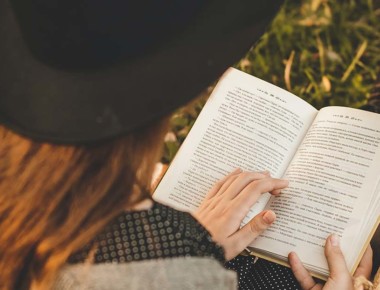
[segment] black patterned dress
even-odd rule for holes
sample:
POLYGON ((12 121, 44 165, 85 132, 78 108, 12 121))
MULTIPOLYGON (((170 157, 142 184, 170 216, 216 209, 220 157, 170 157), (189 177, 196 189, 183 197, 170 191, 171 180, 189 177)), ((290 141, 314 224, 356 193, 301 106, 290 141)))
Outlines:
POLYGON ((83 262, 88 256, 91 249, 95 249, 95 263, 120 263, 150 259, 191 256, 204 257, 212 257, 225 264, 226 268, 238 272, 239 289, 300 289, 290 269, 261 259, 258 260, 251 256, 239 256, 229 262, 225 263, 223 249, 212 241, 211 237, 207 230, 194 219, 190 214, 178 211, 158 203, 154 203, 153 207, 147 210, 127 212, 120 215, 112 222, 90 243, 81 250, 70 257, 69 263, 76 263, 83 262))

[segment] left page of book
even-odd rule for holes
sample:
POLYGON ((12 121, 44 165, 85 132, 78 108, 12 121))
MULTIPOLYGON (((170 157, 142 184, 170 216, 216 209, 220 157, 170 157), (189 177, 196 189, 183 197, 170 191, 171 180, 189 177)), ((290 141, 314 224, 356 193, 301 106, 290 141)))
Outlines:
MULTIPOLYGON (((215 182, 236 168, 248 171, 256 171, 269 170, 273 177, 281 177, 297 149, 303 137, 317 114, 317 110, 303 100, 292 94, 271 84, 235 69, 230 68, 222 77, 176 156, 155 192, 153 198, 158 201, 178 209, 186 211, 194 211, 199 205, 215 182)), ((263 195, 244 221, 246 222, 265 207, 270 195, 268 193, 263 195)))

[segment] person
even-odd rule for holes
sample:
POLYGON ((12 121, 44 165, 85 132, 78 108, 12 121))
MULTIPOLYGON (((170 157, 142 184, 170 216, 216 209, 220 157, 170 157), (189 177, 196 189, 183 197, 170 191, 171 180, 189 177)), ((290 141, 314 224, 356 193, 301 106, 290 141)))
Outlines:
MULTIPOLYGON (((246 212, 263 192, 278 194, 289 184, 286 180, 272 178, 268 172, 242 172, 238 169, 215 185, 197 212, 193 216, 151 201, 149 191, 153 165, 160 155, 160 147, 169 123, 168 113, 188 101, 246 51, 279 6, 280 1, 170 1, 160 2, 60 0, 54 1, 0 0, 0 180, 0 289, 166 289, 234 289, 235 276, 214 262, 230 260, 229 266, 253 264, 253 257, 247 257, 245 261, 233 260, 242 250, 275 220, 275 213, 268 210, 261 213, 240 230, 239 225, 246 212)), ((286 268, 260 260, 254 266, 256 272, 245 273, 238 269, 240 288, 261 287, 286 282, 288 287, 310 289, 317 286, 294 254, 290 254, 290 262, 295 276, 286 268), (280 277, 262 280, 268 271, 280 277)), ((351 289, 353 285, 335 236, 327 240, 326 253, 332 275, 323 289, 351 289)), ((369 249, 358 271, 366 276, 371 267, 369 249)))

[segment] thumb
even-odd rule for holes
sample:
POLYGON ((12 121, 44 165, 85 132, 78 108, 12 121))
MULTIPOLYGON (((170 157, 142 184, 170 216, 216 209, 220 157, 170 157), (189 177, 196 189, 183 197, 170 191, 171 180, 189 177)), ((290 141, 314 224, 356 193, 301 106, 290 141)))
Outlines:
POLYGON ((325 253, 327 260, 330 272, 330 276, 333 280, 340 279, 343 277, 350 276, 349 272, 347 268, 345 260, 339 244, 340 243, 339 238, 339 236, 335 234, 329 236, 326 242, 325 249, 325 253))
POLYGON ((233 250, 227 258, 228 260, 234 257, 247 247, 250 244, 265 230, 275 221, 276 217, 275 213, 271 210, 267 210, 262 212, 257 215, 248 223, 235 233, 229 238, 229 244, 233 245, 233 250))

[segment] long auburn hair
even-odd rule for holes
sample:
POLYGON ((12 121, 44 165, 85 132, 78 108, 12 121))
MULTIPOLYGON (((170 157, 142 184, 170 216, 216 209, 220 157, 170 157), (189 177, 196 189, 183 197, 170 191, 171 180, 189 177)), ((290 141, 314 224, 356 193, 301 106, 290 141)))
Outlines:
POLYGON ((160 122, 156 122, 126 136, 95 146, 68 146, 34 142, 11 131, 4 126, 0 126, 0 289, 18 289, 22 285, 33 290, 48 289, 58 271, 65 263, 70 255, 86 244, 110 221, 128 207, 147 197, 154 165, 160 155, 163 137, 168 127, 168 118, 164 118, 160 122))

